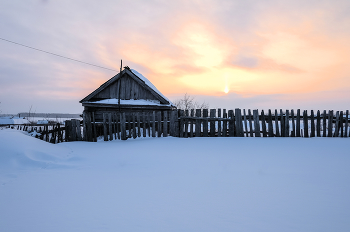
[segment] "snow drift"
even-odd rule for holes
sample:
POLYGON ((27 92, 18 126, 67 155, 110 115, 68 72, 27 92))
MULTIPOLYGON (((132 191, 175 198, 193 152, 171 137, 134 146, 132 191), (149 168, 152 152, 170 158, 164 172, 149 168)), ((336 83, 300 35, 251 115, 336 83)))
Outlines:
POLYGON ((28 136, 17 130, 0 130, 0 231, 256 231, 346 231, 350 226, 350 202, 349 198, 350 188, 348 182, 350 175, 349 139, 337 138, 195 138, 190 139, 170 138, 148 138, 132 140, 90 143, 86 142, 72 142, 53 145, 28 136))

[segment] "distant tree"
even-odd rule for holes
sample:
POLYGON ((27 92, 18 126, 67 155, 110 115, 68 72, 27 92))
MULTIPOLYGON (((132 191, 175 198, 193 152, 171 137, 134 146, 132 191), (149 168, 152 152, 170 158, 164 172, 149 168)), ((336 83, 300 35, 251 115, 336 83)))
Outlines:
POLYGON ((173 103, 177 108, 183 110, 200 109, 207 109, 209 108, 209 104, 205 102, 201 103, 197 102, 194 97, 189 95, 190 94, 185 93, 185 94, 183 97, 183 98, 175 100, 173 103))

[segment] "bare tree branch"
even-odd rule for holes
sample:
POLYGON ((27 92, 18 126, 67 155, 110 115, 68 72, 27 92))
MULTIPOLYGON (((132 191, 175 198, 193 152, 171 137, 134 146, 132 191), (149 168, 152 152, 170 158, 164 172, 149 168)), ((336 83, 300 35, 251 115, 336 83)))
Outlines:
POLYGON ((179 109, 183 110, 200 109, 205 109, 209 108, 209 104, 205 102, 201 103, 197 102, 194 97, 189 95, 190 94, 185 93, 185 94, 182 99, 178 99, 173 102, 175 106, 179 109))

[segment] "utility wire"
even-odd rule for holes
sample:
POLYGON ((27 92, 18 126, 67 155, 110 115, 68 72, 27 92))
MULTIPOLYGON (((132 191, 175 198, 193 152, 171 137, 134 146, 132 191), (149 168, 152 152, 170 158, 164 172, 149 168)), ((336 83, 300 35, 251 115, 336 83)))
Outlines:
POLYGON ((56 56, 67 59, 81 63, 88 65, 93 66, 104 69, 117 72, 119 71, 112 69, 100 66, 93 64, 78 60, 67 57, 57 54, 46 51, 32 47, 22 44, 5 39, 4 39, 0 37, 1 40, 18 45, 28 48, 45 53, 56 56))

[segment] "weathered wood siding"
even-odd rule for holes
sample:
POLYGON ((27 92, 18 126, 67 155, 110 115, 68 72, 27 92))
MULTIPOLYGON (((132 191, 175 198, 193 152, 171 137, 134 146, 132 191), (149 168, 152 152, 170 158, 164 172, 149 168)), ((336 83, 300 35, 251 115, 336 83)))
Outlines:
POLYGON ((100 92, 89 101, 97 101, 103 99, 110 99, 112 98, 119 99, 119 88, 120 90, 120 99, 124 100, 128 100, 132 99, 137 100, 143 99, 154 100, 158 100, 150 91, 146 89, 132 78, 126 75, 124 75, 113 83, 100 92))

